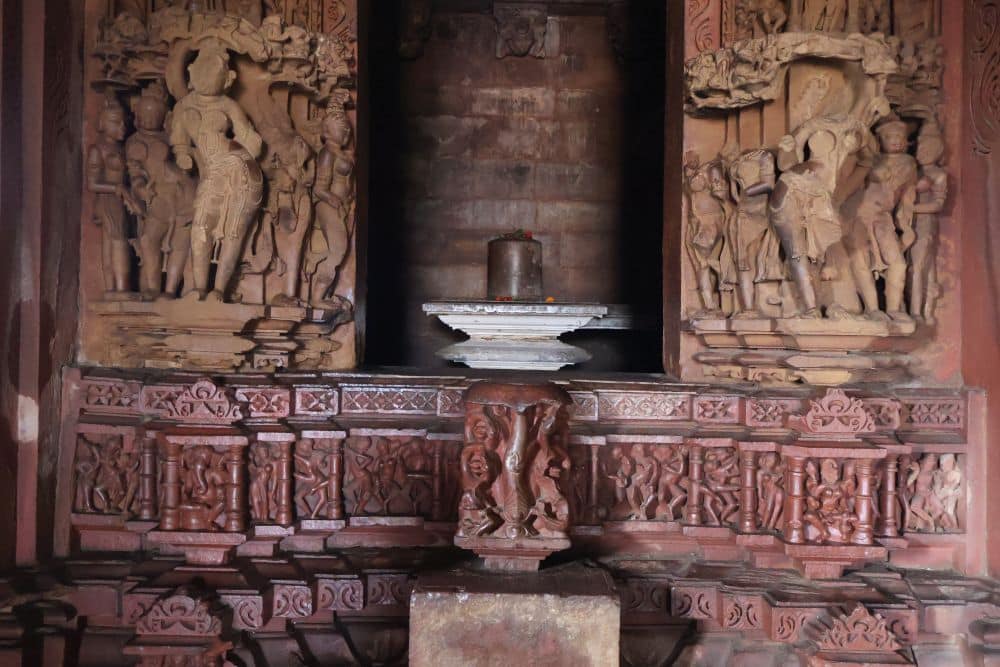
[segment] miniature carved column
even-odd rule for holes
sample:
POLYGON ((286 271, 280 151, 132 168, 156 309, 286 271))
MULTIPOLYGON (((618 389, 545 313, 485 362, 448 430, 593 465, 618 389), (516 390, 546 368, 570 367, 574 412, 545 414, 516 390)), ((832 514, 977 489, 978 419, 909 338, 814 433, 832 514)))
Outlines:
POLYGON ((276 469, 276 503, 275 522, 282 526, 290 526, 293 522, 292 499, 292 466, 291 449, 292 443, 287 441, 277 443, 278 451, 278 457, 276 469))
POLYGON ((858 484, 857 495, 855 501, 855 505, 857 516, 857 525, 852 537, 852 543, 860 545, 873 545, 872 478, 873 461, 869 459, 861 459, 856 462, 856 471, 858 484))
POLYGON ((246 526, 244 502, 244 470, 243 453, 244 447, 240 445, 230 445, 226 455, 226 465, 228 469, 228 477, 225 490, 225 531, 230 532, 243 532, 246 526))
POLYGON ((590 445, 590 478, 588 504, 589 520, 596 523, 598 520, 598 511, 599 485, 600 476, 599 459, 600 445, 590 445))
POLYGON ((140 445, 139 511, 138 516, 140 520, 155 520, 157 499, 156 470, 157 463, 156 456, 156 432, 146 430, 140 445))
POLYGON ((685 516, 686 523, 694 525, 701 525, 701 483, 703 470, 704 453, 700 445, 692 445, 689 452, 689 473, 690 485, 685 516))
POLYGON ((458 510, 459 524, 454 544, 474 551, 484 558, 487 568, 506 570, 535 570, 551 552, 568 548, 569 504, 563 489, 570 463, 566 449, 570 398, 564 390, 552 384, 538 385, 496 384, 482 382, 471 386, 466 395, 465 445, 461 457, 463 491, 458 510))
POLYGON ((332 439, 331 444, 331 449, 329 475, 328 481, 329 487, 328 499, 326 511, 327 518, 334 520, 340 520, 344 518, 343 488, 343 439, 332 439))
POLYGON ((443 520, 443 509, 442 502, 444 473, 443 454, 443 450, 444 444, 441 440, 433 439, 428 434, 428 440, 432 442, 434 446, 433 459, 433 474, 431 518, 436 521, 443 520))
POLYGON ((889 454, 885 461, 881 492, 880 524, 879 535, 883 537, 899 537, 898 516, 898 492, 897 487, 898 465, 898 456, 894 454, 889 454))
POLYGON ((785 528, 784 533, 786 541, 793 544, 801 544, 805 542, 805 537, 803 523, 805 487, 804 483, 805 475, 804 470, 806 458, 797 456, 788 458, 788 464, 786 476, 786 486, 788 490, 785 509, 785 528))
POLYGON ((740 520, 740 531, 748 533, 757 530, 757 505, 758 501, 756 483, 756 455, 755 451, 740 450, 741 470, 741 497, 740 520))
POLYGON ((182 448, 179 443, 161 441, 161 447, 165 454, 163 474, 163 496, 160 509, 160 529, 165 530, 178 530, 180 526, 179 508, 181 497, 181 456, 182 448))

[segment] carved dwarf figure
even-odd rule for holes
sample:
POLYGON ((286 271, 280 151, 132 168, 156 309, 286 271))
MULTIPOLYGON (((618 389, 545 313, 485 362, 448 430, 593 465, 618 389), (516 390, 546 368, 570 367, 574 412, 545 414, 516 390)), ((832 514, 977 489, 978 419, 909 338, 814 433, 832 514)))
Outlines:
POLYGON ((334 297, 338 274, 347 254, 354 225, 355 199, 354 174, 355 163, 352 146, 352 128, 345 109, 345 98, 341 96, 331 102, 322 126, 323 147, 317 158, 315 183, 313 187, 313 194, 316 200, 315 211, 316 227, 322 238, 313 240, 306 272, 311 274, 309 301, 314 305, 346 306, 334 297))
POLYGON ((917 185, 917 202, 913 209, 915 240, 909 250, 908 287, 910 313, 913 318, 933 324, 935 307, 940 288, 937 280, 936 259, 939 228, 939 215, 947 202, 948 192, 948 174, 940 165, 944 150, 940 127, 934 119, 928 119, 923 124, 919 133, 916 152, 916 158, 920 168, 920 179, 917 185))
POLYGON ((261 204, 263 189, 262 173, 255 159, 261 154, 262 140, 239 105, 225 94, 237 76, 229 69, 229 53, 217 40, 203 42, 194 61, 188 68, 192 92, 179 101, 174 110, 170 139, 179 167, 189 170, 193 168, 192 151, 197 162, 200 178, 196 194, 191 239, 194 286, 186 293, 196 298, 223 301, 241 255, 244 242, 261 204), (209 269, 214 256, 218 259, 214 283, 209 286, 209 269))
POLYGON ((170 146, 164 127, 168 109, 165 89, 158 80, 148 85, 133 105, 136 130, 126 141, 125 150, 131 190, 126 202, 139 219, 138 252, 140 259, 140 290, 145 298, 163 297, 172 298, 179 289, 190 247, 190 229, 193 216, 194 180, 170 160, 170 146), (166 271, 166 282, 161 295, 162 271, 166 271))
POLYGON ((106 297, 127 292, 129 288, 129 275, 130 263, 128 247, 125 200, 131 196, 125 185, 126 169, 123 147, 126 131, 124 110, 110 89, 106 93, 98 120, 98 139, 88 152, 87 167, 88 190, 94 194, 94 223, 102 228, 102 268, 106 293, 106 297))
POLYGON ((736 265, 738 279, 737 292, 737 304, 733 318, 752 318, 761 316, 756 300, 755 289, 756 284, 771 280, 780 280, 783 276, 783 268, 780 261, 778 241, 772 232, 768 217, 768 207, 769 195, 775 187, 775 167, 773 154, 766 150, 761 149, 744 152, 731 163, 729 171, 733 199, 737 202, 736 211, 727 227, 726 238, 736 265))
POLYGON ((724 242, 724 234, 734 210, 728 196, 730 189, 726 180, 724 167, 719 159, 702 165, 695 154, 688 153, 685 163, 685 194, 687 199, 688 227, 686 242, 688 253, 695 270, 703 309, 691 317, 719 317, 723 316, 718 290, 725 284, 733 282, 731 255, 724 242), (719 289, 713 280, 713 273, 718 283, 719 289))
POLYGON ((916 160, 907 153, 907 125, 894 117, 876 128, 882 149, 868 177, 868 183, 857 210, 854 228, 848 236, 848 251, 855 266, 868 268, 854 273, 867 316, 872 319, 906 321, 911 319, 905 311, 903 302, 907 265, 904 253, 914 242, 914 233, 912 224, 918 174, 916 160), (880 312, 874 274, 882 275, 885 283, 885 313, 880 312))

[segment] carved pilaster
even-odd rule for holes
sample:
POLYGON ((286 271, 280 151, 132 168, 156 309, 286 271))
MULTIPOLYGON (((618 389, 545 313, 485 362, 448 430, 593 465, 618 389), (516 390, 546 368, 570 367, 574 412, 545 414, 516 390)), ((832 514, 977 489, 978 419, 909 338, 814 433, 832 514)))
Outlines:
POLYGON ((786 486, 788 493, 786 500, 785 514, 786 520, 784 531, 784 536, 786 541, 793 544, 801 544, 805 542, 805 537, 803 523, 803 518, 805 506, 805 488, 804 484, 805 476, 804 468, 806 459, 802 457, 789 457, 786 472, 786 486))
POLYGON ((897 483, 899 455, 889 454, 886 459, 883 469, 882 486, 880 499, 881 503, 878 535, 884 537, 899 537, 898 511, 899 507, 897 483))
POLYGON ((701 507, 701 489, 703 474, 704 451, 700 445, 692 445, 689 454, 689 480, 690 486, 688 494, 685 516, 686 523, 693 525, 698 525, 702 524, 701 507))
POLYGON ((144 520, 153 520, 156 516, 157 490, 156 479, 157 472, 156 449, 156 434, 147 430, 140 444, 140 450, 139 519, 144 520))
POLYGON ((740 520, 740 530, 744 532, 754 532, 757 528, 757 506, 758 502, 756 480, 756 451, 740 450, 741 474, 741 497, 740 520))
POLYGON ((869 459, 862 459, 857 461, 855 467, 858 485, 857 494, 854 502, 857 515, 857 525, 853 534, 852 543, 860 545, 868 545, 873 544, 873 518, 872 485, 873 461, 869 459))

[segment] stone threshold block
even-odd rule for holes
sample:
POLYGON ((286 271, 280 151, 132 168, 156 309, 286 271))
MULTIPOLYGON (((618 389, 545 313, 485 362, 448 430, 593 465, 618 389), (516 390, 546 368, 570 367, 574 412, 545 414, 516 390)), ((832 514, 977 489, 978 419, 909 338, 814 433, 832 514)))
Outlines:
POLYGON ((572 665, 576 667, 610 667, 619 665, 620 600, 611 578, 604 570, 573 564, 529 573, 497 573, 471 569, 432 574, 418 579, 410 600, 410 667, 490 666, 531 665, 538 667, 572 665))

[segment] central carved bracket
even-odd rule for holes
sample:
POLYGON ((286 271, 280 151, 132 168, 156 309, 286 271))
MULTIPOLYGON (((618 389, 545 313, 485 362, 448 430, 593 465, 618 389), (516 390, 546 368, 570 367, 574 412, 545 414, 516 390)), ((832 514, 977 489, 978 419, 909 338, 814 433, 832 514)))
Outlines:
POLYGON ((553 385, 516 385, 480 383, 473 386, 466 396, 465 447, 461 455, 462 489, 456 545, 472 550, 484 557, 487 567, 508 570, 534 570, 548 554, 568 547, 569 507, 563 488, 570 466, 566 443, 568 418, 567 407, 573 402, 565 391, 553 385))

